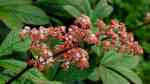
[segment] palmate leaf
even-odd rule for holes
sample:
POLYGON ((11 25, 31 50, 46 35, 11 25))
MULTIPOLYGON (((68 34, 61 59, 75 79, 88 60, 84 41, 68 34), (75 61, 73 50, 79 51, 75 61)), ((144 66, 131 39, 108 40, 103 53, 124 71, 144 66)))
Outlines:
POLYGON ((12 53, 12 51, 16 51, 23 52, 27 51, 27 49, 28 49, 31 42, 32 41, 28 38, 26 38, 23 40, 20 39, 19 34, 20 31, 18 30, 14 31, 11 31, 6 38, 5 38, 0 47, 0 56, 7 55, 12 53))
POLYGON ((11 28, 13 29, 17 29, 22 27, 24 23, 27 24, 32 24, 37 25, 37 24, 39 25, 48 24, 49 20, 48 22, 48 18, 44 12, 40 9, 32 5, 32 0, 10 0, 12 1, 8 0, 0 0, 0 19, 11 28))
POLYGON ((142 80, 140 79, 138 75, 131 70, 126 67, 115 65, 107 65, 107 67, 111 68, 119 73, 123 75, 129 80, 133 83, 136 84, 142 84, 142 80))
POLYGON ((139 63, 141 59, 141 57, 139 56, 134 56, 131 54, 127 54, 123 53, 125 54, 120 53, 116 53, 118 52, 111 50, 113 51, 106 52, 104 53, 104 57, 100 60, 101 64, 105 65, 110 64, 121 65, 132 69, 133 68, 137 67, 137 66, 139 63))
POLYGON ((100 71, 100 75, 103 82, 103 84, 131 84, 129 82, 120 75, 111 70, 106 68, 102 66, 100 66, 99 71, 100 71))
MULTIPOLYGON (((124 54, 118 53, 114 51, 110 51, 106 53, 102 59, 101 62, 102 66, 101 64, 100 67, 103 66, 108 69, 110 69, 114 73, 119 74, 117 73, 123 74, 119 76, 123 76, 121 77, 125 79, 127 78, 129 80, 135 84, 142 84, 142 82, 140 78, 130 69, 136 68, 140 60, 140 57, 138 56, 134 56, 130 54, 124 54), (124 78, 125 76, 126 78, 124 78)), ((119 82, 117 83, 113 83, 116 84, 120 84, 119 82)), ((103 81, 103 79, 102 77, 103 82, 105 79, 103 81)), ((121 84, 123 84, 122 82, 121 84)))
MULTIPOLYGON (((22 79, 22 81, 26 79, 31 80, 35 83, 33 84, 61 84, 61 83, 54 81, 49 81, 45 78, 43 74, 36 69, 33 68, 27 71, 20 77, 19 78, 18 80, 21 81, 22 79)), ((0 67, 3 67, 4 69, 10 71, 8 72, 12 74, 12 72, 14 76, 15 75, 25 68, 26 67, 26 63, 22 62, 23 61, 11 60, 0 60, 0 67)), ((18 82, 16 81, 12 84, 18 84, 20 83, 16 83, 18 82)), ((6 82, 6 77, 5 80, 6 82)), ((7 80, 9 80, 8 78, 7 80)))
POLYGON ((136 67, 137 67, 138 64, 140 60, 140 57, 138 56, 134 56, 130 54, 125 54, 117 53, 116 51, 112 50, 113 51, 105 52, 104 51, 104 55, 100 61, 100 67, 99 65, 98 70, 96 67, 90 76, 89 75, 89 79, 95 81, 101 78, 104 84, 130 84, 130 82, 134 83, 135 84, 142 84, 142 82, 140 78, 139 79, 138 75, 131 70, 136 67))

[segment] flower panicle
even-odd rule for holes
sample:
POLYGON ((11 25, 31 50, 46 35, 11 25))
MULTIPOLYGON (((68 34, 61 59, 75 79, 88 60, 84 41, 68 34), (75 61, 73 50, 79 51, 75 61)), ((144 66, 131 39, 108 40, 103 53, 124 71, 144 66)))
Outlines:
POLYGON ((66 31, 66 28, 68 27, 63 26, 51 27, 46 28, 46 27, 41 26, 38 28, 30 28, 29 26, 25 26, 23 30, 20 33, 20 37, 23 39, 25 36, 26 35, 30 36, 32 43, 30 46, 30 50, 35 53, 36 53, 37 57, 36 55, 34 59, 29 59, 28 64, 32 65, 40 70, 43 70, 45 65, 52 65, 57 62, 61 60, 62 65, 61 66, 65 69, 69 68, 70 63, 75 65, 81 69, 84 69, 89 67, 89 61, 88 63, 89 58, 88 54, 86 50, 80 47, 80 43, 84 41, 85 42, 88 44, 98 44, 99 42, 99 41, 95 34, 92 33, 91 28, 91 23, 89 17, 84 15, 79 16, 81 17, 77 17, 73 24, 71 24, 68 28, 68 31, 66 31), (49 39, 47 38, 55 38, 64 42, 61 44, 54 47, 56 48, 51 50, 46 43, 43 42, 49 39), (55 56, 55 53, 58 53, 61 52, 58 56, 55 56))
POLYGON ((140 55, 143 53, 143 49, 139 46, 139 42, 135 41, 134 37, 132 33, 128 33, 126 30, 125 24, 114 19, 111 21, 110 25, 106 25, 106 24, 103 20, 99 20, 97 21, 97 25, 98 31, 94 34, 91 29, 91 25, 92 25, 89 17, 84 15, 80 15, 82 16, 77 17, 75 21, 69 27, 63 26, 59 26, 53 27, 51 26, 46 28, 46 27, 41 26, 38 28, 32 28, 28 26, 25 26, 23 30, 20 32, 20 36, 22 40, 27 35, 31 38, 32 42, 30 46, 30 51, 38 56, 34 56, 34 58, 30 59, 29 58, 28 64, 38 68, 39 70, 43 70, 44 69, 46 65, 51 66, 55 63, 60 62, 62 67, 67 70, 71 64, 73 64, 79 68, 81 69, 85 69, 89 67, 90 66, 89 59, 89 55, 87 50, 83 48, 79 45, 83 42, 91 45, 102 45, 105 51, 110 51, 108 50, 114 49, 119 52, 124 53, 131 53, 135 55, 140 55), (63 41, 63 43, 55 46, 54 49, 49 48, 49 45, 45 42, 49 39, 47 38, 54 38, 63 41), (101 37, 106 37, 102 40, 101 37))
POLYGON ((143 54, 143 50, 142 48, 137 41, 134 40, 134 38, 133 33, 129 32, 126 31, 126 27, 124 23, 120 22, 116 21, 118 20, 113 19, 112 18, 111 23, 110 25, 106 25, 102 20, 98 20, 97 22, 97 26, 99 30, 97 33, 97 36, 104 36, 107 38, 104 40, 102 40, 102 44, 101 44, 105 50, 109 50, 114 49, 118 51, 118 52, 125 53, 131 53, 135 55, 139 55, 143 54))

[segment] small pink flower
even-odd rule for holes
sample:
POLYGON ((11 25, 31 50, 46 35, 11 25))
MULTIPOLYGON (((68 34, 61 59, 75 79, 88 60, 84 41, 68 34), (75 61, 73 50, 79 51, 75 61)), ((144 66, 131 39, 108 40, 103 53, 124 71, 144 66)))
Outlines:
POLYGON ((30 34, 32 41, 36 41, 41 39, 40 36, 40 32, 35 28, 33 28, 30 33, 30 34))
POLYGON ((90 34, 86 39, 85 37, 85 41, 89 44, 98 44, 99 43, 99 39, 94 35, 96 34, 90 34))
POLYGON ((80 69, 85 69, 89 67, 89 63, 87 59, 88 58, 83 57, 81 58, 80 58, 78 66, 80 69))
POLYGON ((111 28, 118 28, 119 26, 119 22, 117 20, 113 19, 111 21, 111 28))

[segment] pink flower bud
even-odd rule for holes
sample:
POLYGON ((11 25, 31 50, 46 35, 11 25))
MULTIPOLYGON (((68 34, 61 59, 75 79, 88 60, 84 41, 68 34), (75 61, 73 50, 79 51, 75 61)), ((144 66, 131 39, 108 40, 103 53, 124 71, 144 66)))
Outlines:
POLYGON ((74 22, 74 24, 82 29, 90 29, 91 22, 89 17, 85 15, 81 15, 79 18, 78 16, 74 22))
POLYGON ((81 57, 83 58, 80 58, 78 66, 80 69, 85 69, 89 67, 89 63, 87 59, 85 57, 81 57))
POLYGON ((111 42, 107 40, 103 41, 102 43, 104 47, 104 49, 108 50, 109 49, 111 48, 111 42))
POLYGON ((96 34, 92 34, 88 36, 85 40, 88 44, 98 44, 99 42, 98 38, 94 35, 96 34))
POLYGON ((34 41, 40 40, 40 35, 39 31, 35 28, 34 27, 31 31, 30 35, 33 42, 34 41))
POLYGON ((97 22, 97 26, 99 29, 99 31, 104 31, 104 30, 106 26, 106 24, 102 21, 104 20, 98 20, 97 22))
POLYGON ((117 20, 113 19, 111 21, 111 28, 118 28, 119 26, 119 22, 117 20))

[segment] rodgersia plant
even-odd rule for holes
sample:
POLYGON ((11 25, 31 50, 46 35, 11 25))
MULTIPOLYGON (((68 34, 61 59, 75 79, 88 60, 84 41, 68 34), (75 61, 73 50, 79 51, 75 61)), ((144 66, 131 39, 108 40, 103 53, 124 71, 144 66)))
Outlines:
MULTIPOLYGON (((58 26, 52 27, 54 26, 45 27, 41 26, 38 28, 34 27, 32 28, 29 26, 25 26, 23 30, 19 32, 20 38, 20 42, 23 42, 28 36, 31 40, 31 43, 28 50, 32 55, 28 57, 26 68, 19 73, 19 74, 12 78, 13 79, 8 80, 6 84, 10 83, 16 79, 25 72, 32 68, 36 68, 40 71, 43 71, 44 74, 47 69, 49 70, 52 69, 55 64, 56 64, 60 65, 58 66, 64 69, 62 72, 61 70, 59 74, 54 73, 56 74, 56 80, 60 78, 63 73, 74 73, 72 72, 73 71, 69 72, 70 68, 72 71, 73 69, 72 67, 80 68, 73 74, 78 74, 78 75, 82 74, 80 78, 85 75, 83 71, 89 70, 88 75, 86 75, 86 79, 87 77, 91 80, 95 79, 93 80, 97 80, 101 79, 104 83, 109 84, 109 80, 105 80, 110 77, 115 75, 118 79, 112 81, 119 83, 119 81, 123 81, 124 83, 122 84, 128 84, 130 81, 128 81, 122 76, 123 75, 126 77, 133 83, 137 84, 137 83, 141 84, 141 80, 140 79, 135 73, 131 71, 127 62, 130 61, 128 62, 134 61, 135 56, 136 57, 138 57, 143 54, 143 49, 139 46, 138 42, 134 40, 134 37, 132 33, 128 33, 126 30, 125 24, 114 19, 113 19, 109 25, 107 25, 102 21, 104 20, 97 20, 97 29, 96 33, 93 33, 93 28, 92 30, 93 25, 89 17, 85 15, 82 15, 78 17, 77 16, 74 22, 68 27, 64 26, 58 26), (60 41, 60 43, 56 44, 52 44, 52 39, 54 39, 60 41), (90 62, 94 60, 95 65, 90 62), (105 76, 108 75, 108 72, 110 76, 105 78, 105 76), (124 68, 127 67, 123 65, 128 65, 128 68, 124 68), (118 73, 123 74, 118 76, 118 73), (95 45, 94 50, 93 49, 93 45, 94 47, 95 45), (93 75, 94 73, 94 77, 92 77, 93 75), (129 55, 131 56, 126 56, 129 55)), ((131 67, 137 65, 133 63, 134 65, 131 65, 131 67)), ((73 81, 74 79, 69 78, 73 81)), ((66 78, 68 80, 67 75, 66 78)), ((85 78, 84 76, 83 79, 85 78)))
POLYGON ((77 83, 86 84, 87 82, 93 84, 101 83, 102 84, 143 84, 139 76, 144 79, 143 82, 145 84, 145 80, 149 84, 149 78, 148 76, 149 68, 148 56, 150 48, 149 41, 150 41, 149 36, 150 36, 149 29, 150 18, 149 9, 149 4, 148 0, 136 0, 138 1, 130 0, 64 0, 0 0, 0 38, 1 42, 0 49, 0 84, 54 84, 58 82, 52 82, 55 81, 64 82, 68 84, 73 84, 77 83), (142 56, 141 56, 144 52, 144 60, 142 56), (112 17, 117 19, 113 19, 109 22, 112 17), (119 22, 120 20, 125 22, 125 25, 123 22, 119 22), (144 47, 145 52, 142 51, 144 47), (138 44, 140 43, 142 47, 138 44), (145 59, 147 60, 145 63, 145 59))

